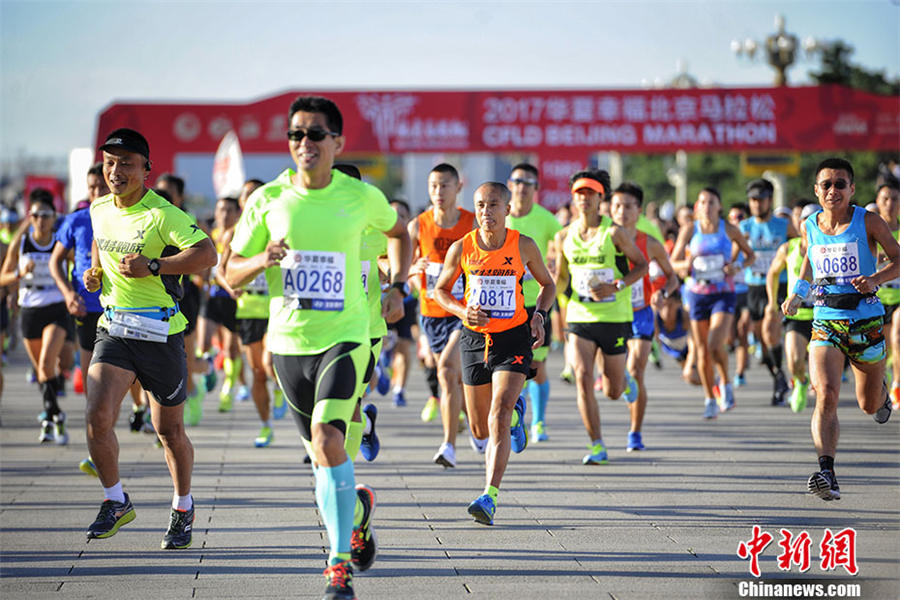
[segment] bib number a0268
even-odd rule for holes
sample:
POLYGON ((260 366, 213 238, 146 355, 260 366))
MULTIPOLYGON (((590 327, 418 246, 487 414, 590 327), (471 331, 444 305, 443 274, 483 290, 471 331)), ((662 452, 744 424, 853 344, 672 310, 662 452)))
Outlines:
POLYGON ((516 309, 515 284, 516 280, 514 276, 484 276, 472 275, 469 284, 470 289, 469 304, 478 306, 489 314, 489 318, 504 319, 509 319, 514 316, 516 309))
POLYGON ((344 253, 321 251, 287 251, 287 255, 280 262, 284 303, 287 308, 307 310, 339 311, 344 309, 344 294, 346 283, 346 259, 344 253))
POLYGON ((810 256, 814 265, 816 278, 833 278, 836 285, 848 284, 856 277, 860 275, 859 252, 857 242, 817 245, 812 246, 810 256))

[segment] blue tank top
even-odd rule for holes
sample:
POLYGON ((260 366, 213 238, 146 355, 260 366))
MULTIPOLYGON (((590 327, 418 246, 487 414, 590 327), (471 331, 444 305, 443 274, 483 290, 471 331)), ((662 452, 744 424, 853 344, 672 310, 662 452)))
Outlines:
POLYGON ((709 234, 703 233, 700 227, 699 221, 694 223, 694 232, 688 247, 691 259, 691 275, 688 287, 692 293, 706 295, 735 290, 732 277, 725 274, 724 268, 730 261, 732 249, 732 243, 726 232, 724 220, 720 219, 717 231, 709 234))
MULTIPOLYGON (((773 216, 767 221, 762 222, 753 217, 743 220, 739 225, 741 232, 745 234, 756 257, 754 263, 747 266, 745 270, 745 280, 748 286, 766 285, 766 275, 778 249, 788 238, 788 221, 783 218, 773 216)), ((787 279, 786 272, 782 271, 779 281, 786 283, 787 279)))
POLYGON ((813 319, 864 319, 885 314, 878 296, 864 297, 854 309, 834 308, 822 305, 822 298, 826 295, 859 293, 849 282, 854 278, 861 275, 870 276, 876 272, 876 261, 869 248, 865 220, 866 210, 854 205, 850 224, 845 231, 837 235, 825 235, 819 228, 817 222, 818 213, 807 218, 806 226, 808 249, 807 254, 813 270, 813 295, 818 298, 814 303, 813 319), (819 285, 819 280, 828 281, 823 285, 819 285))

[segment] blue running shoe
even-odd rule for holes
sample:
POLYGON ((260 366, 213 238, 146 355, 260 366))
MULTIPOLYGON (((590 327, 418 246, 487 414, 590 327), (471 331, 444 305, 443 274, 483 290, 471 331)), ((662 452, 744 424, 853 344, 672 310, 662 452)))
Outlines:
POLYGON ((405 398, 404 390, 397 391, 393 395, 393 403, 395 407, 404 407, 408 404, 405 398))
POLYGON ((627 370, 625 374, 626 388, 623 396, 627 403, 631 404, 635 402, 638 397, 639 388, 638 384, 632 375, 627 370))
POLYGON ((537 442, 541 442, 548 441, 549 437, 546 431, 545 425, 543 421, 539 421, 532 425, 532 440, 537 442))
POLYGON ((274 420, 280 420, 285 417, 287 409, 287 404, 284 397, 283 392, 280 388, 275 388, 273 395, 273 405, 272 412, 274 420))
POLYGON ((747 381, 744 374, 736 374, 734 378, 734 383, 735 387, 742 387, 747 385, 747 381))
POLYGON ((514 453, 521 453, 527 446, 527 432, 524 419, 526 409, 525 398, 521 394, 517 400, 514 409, 519 418, 518 425, 511 427, 511 448, 514 453))
POLYGON ((493 525, 493 518, 496 508, 494 501, 488 494, 483 494, 470 503, 467 510, 469 514, 473 516, 476 522, 486 525, 493 525))
POLYGON ((643 445, 642 440, 641 432, 629 432, 628 436, 628 440, 627 444, 626 451, 629 452, 644 450, 645 446, 643 445))
POLYGON ((371 426, 370 433, 362 435, 362 439, 360 447, 360 452, 367 461, 372 462, 377 456, 380 449, 380 442, 375 430, 375 426, 377 415, 377 408, 374 404, 371 403, 364 405, 363 410, 371 426))
POLYGON ((390 386, 391 382, 384 369, 380 367, 375 368, 376 384, 376 389, 379 394, 383 396, 387 394, 390 390, 390 386))
POLYGON ((736 403, 735 402, 733 388, 729 383, 724 386, 724 391, 723 395, 721 399, 720 408, 721 412, 726 412, 731 410, 735 408, 736 403))
POLYGON ((583 465, 593 465, 608 464, 608 455, 602 442, 601 442, 590 447, 590 453, 583 457, 583 465))

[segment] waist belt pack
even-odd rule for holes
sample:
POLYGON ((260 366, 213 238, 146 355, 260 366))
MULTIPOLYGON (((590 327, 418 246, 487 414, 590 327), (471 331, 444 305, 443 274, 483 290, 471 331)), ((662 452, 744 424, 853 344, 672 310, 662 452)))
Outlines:
POLYGON ((813 306, 826 307, 844 310, 851 310, 856 309, 860 302, 869 298, 875 297, 875 293, 862 294, 860 293, 846 293, 842 294, 823 294, 817 295, 813 306))

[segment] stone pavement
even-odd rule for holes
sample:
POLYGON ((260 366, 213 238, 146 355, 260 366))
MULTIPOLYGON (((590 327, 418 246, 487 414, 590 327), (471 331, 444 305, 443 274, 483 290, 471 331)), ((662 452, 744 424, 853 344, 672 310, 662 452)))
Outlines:
MULTIPOLYGON (((418 420, 426 389, 419 369, 411 375, 407 408, 395 409, 388 398, 375 397, 382 451, 375 463, 356 462, 357 480, 371 484, 377 491, 378 560, 371 570, 354 578, 360 598, 607 598, 611 599, 738 598, 747 582, 859 584, 862 598, 900 598, 900 414, 881 427, 858 410, 848 383, 840 405, 841 441, 836 466, 844 498, 828 504, 805 493, 806 479, 817 467, 809 430, 811 410, 799 415, 769 405, 770 378, 757 366, 749 374, 750 385, 737 391, 737 409, 713 422, 703 422, 701 392, 684 384, 670 360, 663 371, 649 371, 650 402, 644 430, 645 452, 625 454, 628 414, 625 403, 599 399, 610 464, 590 467, 581 465, 587 440, 575 407, 574 388, 557 380, 562 355, 552 353, 552 397, 548 412, 549 440, 511 458, 493 528, 475 524, 466 513, 466 504, 483 491, 483 462, 460 436, 457 469, 445 470, 430 461, 440 441, 439 425, 418 420), (855 529, 858 575, 851 578, 843 567, 822 570, 820 544, 827 528, 833 533, 855 529), (781 571, 776 563, 781 528, 810 535, 810 569, 781 571), (775 538, 759 557, 761 579, 749 575, 750 562, 737 557, 738 543, 751 540, 755 524, 775 538)), ((205 419, 189 432, 196 449, 193 491, 198 506, 192 548, 181 551, 160 551, 159 542, 167 523, 172 486, 161 454, 150 436, 127 431, 127 402, 119 426, 122 480, 135 505, 138 518, 110 539, 86 542, 84 532, 103 500, 98 481, 78 471, 77 463, 87 456, 83 426, 84 400, 70 391, 63 405, 69 416, 71 441, 67 447, 37 444, 40 399, 36 386, 25 383, 27 360, 20 348, 4 368, 0 437, 0 592, 3 598, 320 598, 324 588, 325 540, 313 497, 313 479, 291 418, 276 422, 275 445, 261 450, 251 446, 259 427, 251 402, 237 404, 230 414, 217 414, 214 394, 207 398, 205 419)))

